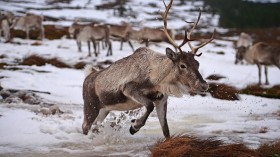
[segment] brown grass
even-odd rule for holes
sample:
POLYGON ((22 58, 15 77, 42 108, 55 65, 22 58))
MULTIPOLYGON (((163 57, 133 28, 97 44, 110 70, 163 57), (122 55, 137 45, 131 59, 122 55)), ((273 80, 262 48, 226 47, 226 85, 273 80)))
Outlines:
POLYGON ((74 67, 76 69, 83 69, 87 63, 83 62, 79 62, 75 64, 74 67))
POLYGON ((158 141, 150 150, 151 152, 150 157, 280 157, 280 141, 277 141, 271 144, 266 144, 262 145, 257 149, 251 149, 247 148, 244 144, 225 144, 221 141, 212 139, 200 139, 183 135, 181 136, 174 136, 168 139, 158 141))
POLYGON ((70 66, 65 63, 61 61, 56 58, 46 59, 36 55, 33 55, 29 56, 23 59, 23 61, 19 64, 22 65, 26 65, 31 66, 33 65, 42 66, 46 64, 50 64, 57 67, 62 68, 71 68, 71 66, 70 66))
POLYGON ((275 142, 271 144, 264 144, 257 149, 256 151, 259 157, 280 157, 280 141, 276 141, 278 142, 275 142))
POLYGON ((32 56, 29 56, 23 59, 23 60, 20 64, 20 65, 24 65, 33 66, 31 65, 41 66, 45 65, 47 63, 46 59, 43 58, 39 56, 35 55, 30 55, 32 56))
POLYGON ((45 38, 49 39, 50 40, 56 39, 60 39, 61 37, 66 36, 69 38, 68 27, 60 26, 49 25, 45 25, 44 27, 45 29, 45 38))
POLYGON ((239 100, 238 91, 236 88, 225 84, 210 83, 209 86, 208 92, 215 98, 225 100, 239 100))
POLYGON ((276 85, 270 88, 265 88, 258 85, 250 85, 245 88, 240 90, 240 94, 246 94, 258 96, 270 98, 276 98, 280 99, 280 85, 276 85))
POLYGON ((227 145, 223 144, 223 142, 217 140, 211 139, 202 140, 197 138, 185 136, 175 136, 177 137, 172 137, 164 141, 160 141, 152 147, 150 157, 230 157, 255 157, 257 153, 241 144, 235 144, 227 145))
POLYGON ((227 78, 226 77, 218 74, 213 74, 209 76, 205 79, 212 80, 219 80, 223 78, 227 78))
MULTIPOLYGON (((51 40, 55 39, 59 39, 64 36, 67 36, 69 39, 68 27, 61 26, 49 25, 44 25, 45 33, 45 38, 51 40)), ((19 30, 17 30, 11 29, 11 35, 12 37, 16 37, 24 39, 26 39, 26 35, 25 31, 19 30)), ((34 40, 38 39, 40 35, 40 31, 38 30, 31 30, 30 33, 30 39, 34 39, 34 40)))

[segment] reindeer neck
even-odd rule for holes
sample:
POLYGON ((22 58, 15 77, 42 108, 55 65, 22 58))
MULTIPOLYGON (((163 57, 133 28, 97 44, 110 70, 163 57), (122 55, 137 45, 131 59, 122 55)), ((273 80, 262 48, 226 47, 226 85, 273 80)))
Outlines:
POLYGON ((152 83, 156 85, 162 82, 168 78, 170 77, 171 69, 173 69, 174 65, 174 64, 170 59, 165 56, 161 56, 157 57, 158 64, 151 64, 150 79, 152 83))
POLYGON ((253 46, 249 47, 246 49, 246 50, 244 58, 248 63, 253 64, 254 64, 254 54, 255 56, 254 52, 255 50, 253 46))

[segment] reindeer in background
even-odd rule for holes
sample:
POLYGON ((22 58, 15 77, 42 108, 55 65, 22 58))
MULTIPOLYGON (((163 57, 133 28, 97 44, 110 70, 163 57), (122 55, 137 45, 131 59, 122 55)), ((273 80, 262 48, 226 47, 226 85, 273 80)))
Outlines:
POLYGON ((40 39, 43 40, 44 38, 44 33, 43 20, 43 16, 40 16, 28 13, 24 16, 20 17, 16 17, 13 19, 13 23, 11 27, 11 28, 19 30, 22 30, 26 32, 26 39, 30 39, 30 38, 29 34, 30 30, 35 29, 39 29, 40 31, 40 39))
POLYGON ((114 38, 116 38, 121 40, 120 49, 121 50, 122 50, 123 44, 123 42, 128 42, 128 43, 133 51, 134 51, 134 48, 130 40, 130 35, 132 30, 131 25, 127 23, 123 23, 122 25, 110 25, 110 36, 114 38))
MULTIPOLYGON (((132 30, 131 33, 130 38, 135 40, 138 41, 144 42, 146 47, 150 46, 149 45, 149 42, 153 41, 154 42, 166 42, 170 43, 169 39, 166 36, 163 30, 158 28, 154 28, 144 27, 143 29, 137 30, 132 30)), ((172 40, 175 40, 175 34, 176 34, 175 30, 171 29, 168 29, 167 31, 170 36, 172 40)))
POLYGON ((244 59, 250 64, 256 64, 258 68, 259 83, 258 83, 260 86, 261 82, 261 67, 263 64, 265 71, 265 84, 268 85, 269 83, 267 75, 268 73, 267 66, 273 65, 278 67, 280 70, 280 45, 277 45, 269 44, 265 42, 257 42, 259 43, 255 43, 253 46, 247 47, 247 48, 243 46, 237 49, 237 53, 240 58, 238 59, 242 60, 244 59))
POLYGON ((2 31, 3 33, 3 35, 6 43, 7 42, 11 39, 10 27, 12 24, 13 19, 14 17, 13 13, 8 11, 9 12, 2 13, 1 11, 0 18, 0 36, 2 36, 2 31))
POLYGON ((178 46, 168 33, 167 26, 167 16, 174 0, 171 0, 167 6, 163 0, 166 10, 162 15, 164 24, 164 32, 170 43, 178 49, 179 53, 175 52, 169 48, 166 48, 166 55, 154 51, 145 47, 139 48, 131 55, 117 61, 110 66, 100 71, 92 70, 92 67, 86 67, 87 74, 83 84, 84 116, 84 120, 82 125, 83 133, 87 135, 92 125, 97 129, 99 124, 103 121, 111 110, 115 110, 122 111, 131 110, 143 107, 146 109, 145 113, 138 119, 134 119, 130 128, 130 133, 133 134, 140 130, 140 128, 144 126, 149 115, 154 109, 155 106, 163 133, 166 138, 170 137, 169 129, 166 116, 167 108, 167 100, 169 96, 181 97, 183 94, 187 94, 189 91, 198 93, 206 91, 208 89, 208 85, 199 72, 199 64, 197 60, 195 60, 195 56, 200 56, 197 53, 198 50, 213 40, 215 31, 210 39, 204 43, 195 47, 191 45, 190 41, 192 41, 191 35, 198 23, 200 18, 201 12, 189 33, 185 32, 185 37, 183 42, 178 46), (192 51, 186 52, 181 49, 187 42, 192 51))
MULTIPOLYGON (((250 48, 248 47, 252 46, 253 42, 252 38, 249 34, 242 32, 240 35, 238 40, 236 44, 237 51, 245 51, 245 49, 250 48)), ((235 60, 235 64, 238 64, 239 61, 242 65, 243 63, 243 58, 240 53, 236 53, 235 60)))
POLYGON ((90 44, 91 42, 93 43, 94 51, 95 56, 97 57, 100 52, 100 50, 98 42, 101 41, 105 40, 105 44, 108 45, 107 57, 108 56, 112 55, 112 44, 110 40, 110 31, 109 26, 105 25, 94 25, 92 26, 86 26, 82 28, 74 30, 74 37, 76 40, 79 52, 81 52, 81 42, 87 42, 88 48, 88 56, 91 56, 90 44), (97 48, 96 43, 97 45, 98 43, 98 51, 97 48))
POLYGON ((91 23, 82 24, 78 23, 78 20, 75 20, 74 23, 72 23, 70 27, 68 29, 69 34, 72 39, 74 36, 74 34, 76 30, 80 30, 87 26, 91 26, 92 27, 98 23, 91 22, 91 23))

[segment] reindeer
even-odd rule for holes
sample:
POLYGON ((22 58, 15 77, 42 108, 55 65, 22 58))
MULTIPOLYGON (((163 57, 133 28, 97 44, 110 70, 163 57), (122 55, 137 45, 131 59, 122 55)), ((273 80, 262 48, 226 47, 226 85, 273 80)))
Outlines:
MULTIPOLYGON (((253 41, 251 37, 251 36, 246 33, 242 32, 240 35, 238 40, 236 44, 237 50, 237 52, 239 48, 240 50, 249 48, 251 45, 252 47, 253 41)), ((235 64, 238 64, 239 61, 242 65, 243 63, 243 59, 241 55, 240 57, 240 53, 236 53, 235 60, 235 64)))
POLYGON ((0 36, 2 36, 2 31, 3 33, 3 37, 4 35, 5 42, 7 42, 11 39, 10 28, 10 27, 12 23, 12 19, 13 21, 14 16, 12 12, 7 12, 3 14, 1 12, 0 23, 0 36))
POLYGON ((87 26, 90 26, 92 27, 97 24, 93 22, 92 23, 80 24, 79 25, 78 21, 74 21, 74 22, 68 29, 69 34, 72 39, 74 36, 74 34, 76 30, 80 30, 87 26))
POLYGON ((110 25, 110 35, 113 37, 121 40, 120 50, 122 50, 123 44, 123 42, 128 42, 133 51, 134 51, 134 48, 130 40, 130 34, 132 29, 130 25, 127 23, 123 23, 123 25, 110 25))
POLYGON ((208 84, 202 77, 198 70, 200 64, 195 60, 195 56, 199 56, 201 54, 196 54, 199 48, 204 46, 213 40, 215 31, 210 39, 201 45, 195 47, 191 45, 191 34, 198 23, 200 18, 201 11, 189 34, 186 30, 184 41, 178 46, 167 31, 167 17, 169 10, 172 6, 173 0, 171 0, 168 6, 164 3, 166 10, 162 15, 164 23, 164 31, 171 44, 180 50, 178 54, 169 48, 166 48, 166 55, 154 51, 145 47, 139 48, 131 55, 117 61, 107 68, 99 71, 91 71, 90 68, 86 68, 87 74, 83 84, 84 116, 84 120, 82 125, 83 133, 87 135, 91 127, 94 123, 96 129, 100 123, 104 120, 110 111, 115 110, 122 111, 131 110, 143 107, 146 109, 145 113, 138 119, 133 119, 130 129, 130 133, 133 134, 140 130, 140 128, 144 126, 149 115, 153 110, 155 106, 162 129, 163 133, 166 138, 170 137, 169 129, 166 118, 167 106, 167 100, 169 96, 181 97, 183 94, 187 94, 189 91, 194 92, 205 92, 208 88, 208 84), (187 42, 192 51, 186 52, 181 49, 187 42))
POLYGON ((257 42, 259 43, 255 43, 253 46, 249 47, 245 47, 243 46, 238 48, 237 53, 240 57, 241 60, 244 59, 250 64, 256 64, 258 68, 259 82, 259 86, 261 83, 261 66, 262 64, 265 68, 265 80, 266 78, 265 84, 267 85, 269 84, 267 74, 267 66, 271 65, 275 65, 276 66, 280 69, 280 46, 278 45, 274 45, 263 42, 257 42))
POLYGON ((43 16, 40 16, 32 14, 28 14, 26 15, 21 17, 17 17, 13 20, 13 24, 12 24, 11 28, 20 30, 24 30, 26 33, 26 39, 30 39, 29 32, 30 30, 35 29, 39 29, 40 31, 40 37, 42 41, 44 38, 44 29, 42 21, 43 21, 43 16))
MULTIPOLYGON (((166 36, 163 30, 158 28, 154 28, 144 27, 144 28, 137 31, 138 30, 133 30, 131 34, 131 38, 138 41, 142 41, 145 42, 146 47, 148 47, 150 41, 157 42, 162 42, 162 41, 170 43, 169 39, 166 36)), ((171 40, 175 40, 175 31, 172 29, 168 29, 167 31, 170 36, 173 39, 171 40)))
MULTIPOLYGON (((74 37, 76 40, 79 52, 81 52, 81 42, 87 42, 88 46, 88 50, 89 52, 88 56, 91 56, 90 49, 90 42, 92 42, 93 43, 95 56, 97 57, 98 55, 96 48, 96 42, 100 41, 105 40, 105 44, 108 45, 108 49, 107 56, 112 55, 112 46, 111 42, 109 38, 110 34, 110 31, 109 26, 105 25, 96 25, 92 26, 85 26, 85 27, 80 29, 76 29, 74 32, 74 37)), ((98 52, 100 52, 99 45, 98 47, 98 52)))
MULTIPOLYGON (((78 20, 75 20, 74 22, 68 29, 69 34, 71 38, 74 38, 74 33, 76 32, 77 35, 77 32, 81 31, 83 28, 87 26, 94 27, 94 25, 98 24, 94 22, 83 24, 78 23, 78 20)), ((102 47, 104 50, 104 45, 102 40, 102 47)), ((79 45, 78 48, 80 52, 81 50, 79 49, 79 45)), ((98 44, 99 46, 99 43, 98 44)))

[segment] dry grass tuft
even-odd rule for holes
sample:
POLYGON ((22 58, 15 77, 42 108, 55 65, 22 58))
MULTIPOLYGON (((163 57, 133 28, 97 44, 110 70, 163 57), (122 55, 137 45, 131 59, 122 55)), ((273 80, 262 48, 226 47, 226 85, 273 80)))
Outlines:
POLYGON ((219 80, 227 77, 217 74, 214 74, 209 76, 205 79, 212 80, 219 80))
POLYGON ((259 147, 256 151, 259 157, 280 157, 280 141, 276 141, 278 142, 275 142, 271 144, 265 144, 259 147))
POLYGON ((238 100, 240 99, 238 95, 238 90, 234 87, 224 84, 222 84, 210 83, 209 86, 208 92, 215 98, 225 100, 238 100))
POLYGON ((76 69, 84 69, 84 68, 87 63, 83 62, 79 62, 75 64, 74 67, 76 69))
POLYGON ((59 26, 51 25, 46 25, 44 26, 45 30, 45 38, 49 39, 50 40, 63 38, 61 37, 65 36, 69 37, 68 27, 59 26))
MULTIPOLYGON (((49 25, 44 25, 45 34, 45 38, 51 40, 55 39, 59 39, 65 36, 69 37, 68 28, 68 27, 61 26, 49 25)), ((11 29, 11 35, 12 37, 16 37, 24 39, 26 38, 26 35, 25 31, 19 30, 11 29)), ((30 39, 38 39, 40 35, 40 31, 38 30, 31 30, 29 34, 30 34, 30 39)))
POLYGON ((227 156, 236 157, 254 157, 256 156, 256 152, 247 148, 247 147, 242 144, 234 144, 226 145, 222 142, 218 140, 209 139, 203 140, 197 138, 185 136, 177 136, 164 140, 166 141, 160 141, 152 147, 150 157, 229 157, 227 156))
POLYGON ((70 66, 65 63, 61 61, 56 58, 51 58, 53 59, 49 59, 48 58, 47 63, 60 68, 72 68, 70 66))
POLYGON ((280 141, 277 141, 271 144, 265 144, 261 146, 257 149, 251 149, 247 148, 244 144, 225 144, 221 141, 212 139, 200 139, 183 135, 174 136, 165 140, 160 140, 151 148, 151 152, 150 157, 280 157, 280 141))
POLYGON ((23 59, 23 60, 20 64, 20 65, 24 65, 33 66, 31 65, 41 66, 45 65, 47 62, 47 60, 39 56, 35 55, 30 55, 32 56, 29 56, 23 59))
POLYGON ((19 64, 22 65, 26 65, 31 66, 33 65, 42 66, 46 64, 50 64, 57 67, 62 68, 70 68, 72 67, 63 62, 57 59, 58 58, 46 59, 36 55, 32 55, 30 56, 29 56, 23 59, 23 61, 19 64))
POLYGON ((270 98, 276 98, 280 99, 280 85, 276 85, 270 88, 264 88, 258 85, 250 85, 245 88, 240 90, 240 94, 246 94, 258 96, 270 98))

